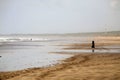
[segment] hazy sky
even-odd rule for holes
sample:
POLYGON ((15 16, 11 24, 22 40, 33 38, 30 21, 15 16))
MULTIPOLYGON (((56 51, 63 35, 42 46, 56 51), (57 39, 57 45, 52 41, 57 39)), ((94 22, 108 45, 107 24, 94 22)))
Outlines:
POLYGON ((0 0, 0 33, 6 34, 17 33, 61 33, 86 32, 90 32, 105 31, 120 30, 120 0, 0 0))

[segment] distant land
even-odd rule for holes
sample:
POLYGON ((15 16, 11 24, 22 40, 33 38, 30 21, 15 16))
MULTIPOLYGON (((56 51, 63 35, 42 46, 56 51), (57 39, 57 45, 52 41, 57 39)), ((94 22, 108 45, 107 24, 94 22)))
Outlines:
POLYGON ((107 32, 89 32, 75 33, 70 33, 56 34, 0 34, 0 36, 120 36, 120 31, 109 31, 107 32))
POLYGON ((100 36, 98 35, 103 36, 120 36, 120 31, 109 31, 107 32, 90 32, 86 33, 88 32, 82 33, 69 33, 66 35, 82 35, 80 36, 84 35, 82 36, 88 36, 86 35, 91 36, 100 36))

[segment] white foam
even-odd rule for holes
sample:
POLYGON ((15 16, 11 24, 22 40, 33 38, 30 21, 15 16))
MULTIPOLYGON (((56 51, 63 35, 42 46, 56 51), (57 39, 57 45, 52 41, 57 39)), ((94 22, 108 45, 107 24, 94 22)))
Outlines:
POLYGON ((0 37, 0 42, 12 42, 25 41, 46 41, 51 40, 46 38, 41 38, 29 37, 0 37))

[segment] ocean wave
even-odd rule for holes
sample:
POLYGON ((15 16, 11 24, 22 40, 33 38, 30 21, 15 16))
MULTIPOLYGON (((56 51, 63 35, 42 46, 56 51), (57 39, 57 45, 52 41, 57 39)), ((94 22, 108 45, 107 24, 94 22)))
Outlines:
POLYGON ((43 38, 28 38, 20 37, 16 38, 12 37, 13 38, 9 37, 0 37, 0 42, 12 42, 25 41, 49 41, 51 39, 43 38))

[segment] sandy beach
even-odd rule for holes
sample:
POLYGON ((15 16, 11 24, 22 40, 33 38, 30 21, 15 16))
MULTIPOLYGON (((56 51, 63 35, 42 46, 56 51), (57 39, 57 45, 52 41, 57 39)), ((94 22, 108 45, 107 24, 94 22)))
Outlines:
POLYGON ((0 73, 0 76, 1 80, 120 80, 120 54, 116 54, 114 53, 110 54, 104 53, 105 54, 100 54, 94 53, 96 54, 89 54, 86 53, 82 54, 76 55, 73 57, 69 58, 65 60, 64 59, 64 63, 55 65, 56 66, 45 68, 39 68, 29 69, 21 71, 13 72, 0 73))
MULTIPOLYGON (((61 64, 57 64, 53 66, 48 67, 36 68, 27 69, 18 71, 4 72, 0 72, 0 80, 120 80, 120 52, 115 53, 115 52, 108 53, 106 52, 101 53, 97 52, 91 53, 71 52, 55 52, 53 53, 60 54, 74 54, 74 56, 61 61, 62 62, 61 64)), ((98 37, 100 38, 96 37, 94 39, 96 43, 96 49, 101 49, 101 46, 109 46, 120 45, 120 37, 98 37)), ((91 47, 90 43, 73 43, 71 44, 67 44, 61 45, 65 47, 63 49, 67 50, 71 50, 92 49, 89 47, 91 47)), ((106 48, 109 49, 116 49, 114 48, 106 48)))

